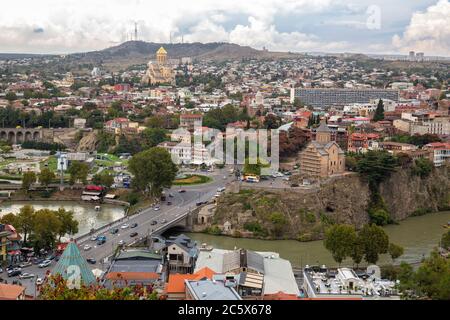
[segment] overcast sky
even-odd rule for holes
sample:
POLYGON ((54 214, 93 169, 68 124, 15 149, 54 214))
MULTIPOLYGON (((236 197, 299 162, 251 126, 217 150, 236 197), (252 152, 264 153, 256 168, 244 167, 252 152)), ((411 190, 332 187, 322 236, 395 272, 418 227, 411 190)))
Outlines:
POLYGON ((134 29, 134 21, 138 22, 140 40, 155 42, 169 42, 171 33, 173 42, 181 42, 182 34, 185 42, 211 42, 222 41, 251 46, 258 49, 265 47, 272 51, 321 52, 406 53, 411 50, 422 51, 427 55, 439 55, 450 56, 450 0, 228 0, 19 0, 3 0, 0 12, 0 52, 43 53, 64 53, 97 50, 112 46, 127 40, 134 29))

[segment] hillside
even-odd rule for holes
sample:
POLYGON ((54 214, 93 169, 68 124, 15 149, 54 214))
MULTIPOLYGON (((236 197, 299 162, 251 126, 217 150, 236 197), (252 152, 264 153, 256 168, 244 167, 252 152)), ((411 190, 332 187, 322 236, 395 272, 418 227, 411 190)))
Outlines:
POLYGON ((257 50, 247 46, 242 46, 235 44, 217 42, 213 43, 178 43, 174 44, 137 41, 130 41, 119 45, 102 50, 84 53, 78 53, 69 55, 67 59, 80 64, 92 64, 97 65, 102 64, 110 67, 119 66, 123 68, 133 65, 142 64, 146 64, 149 60, 154 58, 155 52, 162 46, 169 52, 169 58, 176 59, 184 57, 191 57, 192 59, 205 60, 221 61, 233 59, 234 60, 239 60, 247 58, 259 59, 264 58, 282 58, 299 56, 297 54, 272 52, 257 50))
MULTIPOLYGON (((270 239, 294 239, 302 241, 317 240, 323 238, 325 228, 331 224, 338 223, 352 224, 359 228, 369 221, 369 216, 366 210, 370 195, 368 185, 355 174, 332 180, 322 185, 320 189, 304 190, 273 190, 243 189, 238 193, 228 193, 219 198, 217 208, 209 232, 217 230, 217 226, 221 226, 228 220, 231 224, 234 236, 250 237, 270 239)), ((400 170, 394 173, 391 178, 381 184, 380 192, 388 208, 392 221, 400 221, 414 215, 420 215, 441 210, 447 210, 450 206, 450 191, 449 168, 444 167, 434 170, 430 177, 424 178, 413 176, 409 170, 400 170)), ((199 227, 195 231, 202 231, 199 227)))

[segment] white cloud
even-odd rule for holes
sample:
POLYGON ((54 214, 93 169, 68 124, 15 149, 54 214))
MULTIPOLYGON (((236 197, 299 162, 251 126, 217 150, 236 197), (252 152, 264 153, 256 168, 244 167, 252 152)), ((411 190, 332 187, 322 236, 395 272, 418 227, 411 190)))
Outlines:
MULTIPOLYGON (((286 19, 300 19, 326 13, 337 26, 341 25, 356 32, 363 32, 364 13, 369 1, 364 0, 353 4, 346 0, 166 0, 162 1, 136 0, 14 0, 3 3, 0 12, 0 52, 26 52, 55 53, 76 52, 102 49, 123 42, 132 34, 135 20, 139 22, 139 36, 142 40, 156 42, 168 42, 171 33, 173 41, 180 41, 183 34, 185 41, 211 42, 216 41, 228 41, 257 48, 266 47, 274 51, 363 51, 368 47, 353 38, 350 32, 339 37, 325 40, 318 37, 314 28, 309 28, 310 31, 296 29, 294 20, 292 26, 286 19), (280 21, 284 21, 284 27, 280 27, 280 21), (40 29, 44 32, 34 32, 40 29)), ((402 38, 395 39, 394 43, 409 43, 411 37, 407 30, 402 38)), ((442 26, 438 38, 442 43, 448 35, 442 26)), ((333 29, 331 23, 320 26, 322 30, 333 29)), ((385 43, 389 44, 391 35, 385 37, 385 43)), ((388 0, 374 0, 374 2, 384 3, 388 0)), ((448 4, 448 1, 442 1, 437 5, 448 4)), ((413 29, 413 21, 414 17, 409 28, 413 29)), ((379 38, 377 42, 384 42, 379 38)))
POLYGON ((424 52, 429 55, 432 54, 450 56, 450 2, 447 0, 440 0, 434 5, 428 7, 426 11, 414 13, 409 24, 406 28, 402 36, 396 35, 392 38, 392 43, 395 48, 404 53, 405 53, 411 50, 424 52))

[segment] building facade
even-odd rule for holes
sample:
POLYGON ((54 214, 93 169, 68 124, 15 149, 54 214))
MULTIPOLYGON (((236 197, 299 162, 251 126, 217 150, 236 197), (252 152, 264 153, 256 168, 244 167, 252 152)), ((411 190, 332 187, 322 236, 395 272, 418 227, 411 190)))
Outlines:
POLYGON ((145 74, 141 80, 142 84, 148 85, 165 84, 175 85, 175 74, 172 68, 169 64, 167 60, 167 52, 162 46, 156 53, 156 64, 152 60, 148 64, 148 68, 145 74))
POLYGON ((323 121, 320 126, 316 131, 316 140, 309 143, 305 149, 300 154, 300 171, 303 176, 314 178, 325 178, 332 175, 343 173, 345 170, 345 153, 336 142, 331 140, 331 131, 323 121))

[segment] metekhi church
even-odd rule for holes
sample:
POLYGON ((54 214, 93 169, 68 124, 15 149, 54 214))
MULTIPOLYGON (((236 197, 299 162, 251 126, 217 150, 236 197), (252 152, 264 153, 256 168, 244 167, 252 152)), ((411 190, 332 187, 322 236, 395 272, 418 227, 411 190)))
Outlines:
POLYGON ((168 84, 175 85, 175 74, 172 68, 168 63, 167 58, 167 52, 162 46, 156 53, 156 62, 151 61, 148 63, 148 67, 146 72, 142 79, 141 83, 145 85, 168 84))

